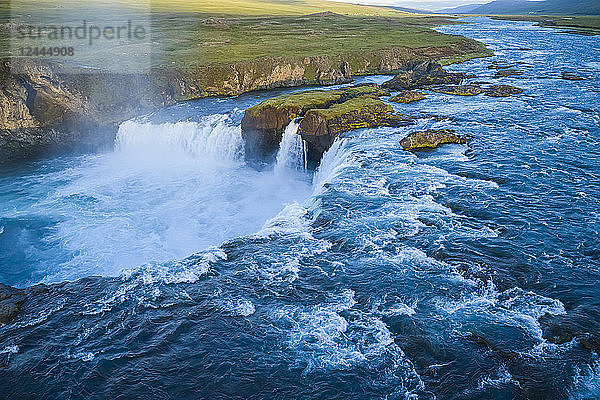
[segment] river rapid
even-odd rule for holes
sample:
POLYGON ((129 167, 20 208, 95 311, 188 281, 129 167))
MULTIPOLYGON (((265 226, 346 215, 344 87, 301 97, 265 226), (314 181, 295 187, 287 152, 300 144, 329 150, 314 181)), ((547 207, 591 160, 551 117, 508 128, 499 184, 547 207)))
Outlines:
MULTIPOLYGON (((279 153, 269 163, 246 163, 240 123, 245 108, 285 91, 254 93, 234 98, 191 101, 121 124, 113 150, 34 161, 0 172, 0 282, 18 287, 55 282, 52 291, 29 299, 14 322, 0 327, 0 398, 335 399, 591 399, 600 397, 600 138, 600 37, 579 36, 520 22, 468 18, 465 24, 439 27, 440 31, 479 39, 495 51, 496 57, 473 60, 447 69, 475 74, 473 81, 510 84, 524 89, 524 94, 510 98, 466 97, 432 93, 423 102, 393 106, 400 112, 419 118, 414 126, 353 131, 335 142, 316 171, 305 171, 303 142, 295 140, 294 123, 288 128, 279 153), (474 138, 469 145, 453 145, 415 154, 404 152, 398 142, 411 131, 450 128, 474 138), (506 62, 523 71, 521 76, 493 79, 492 62, 506 62), (559 78, 564 71, 576 72, 587 80, 570 81, 559 78)), ((383 82, 390 77, 361 77, 360 82, 383 82)))

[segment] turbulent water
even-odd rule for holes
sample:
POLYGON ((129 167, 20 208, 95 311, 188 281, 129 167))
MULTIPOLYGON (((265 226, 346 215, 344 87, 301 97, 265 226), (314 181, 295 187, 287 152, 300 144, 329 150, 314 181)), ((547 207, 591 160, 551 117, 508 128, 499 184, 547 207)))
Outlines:
POLYGON ((522 23, 471 18, 468 24, 439 28, 486 42, 498 56, 450 67, 478 75, 478 81, 509 83, 524 88, 524 95, 505 99, 431 94, 421 103, 393 106, 420 119, 415 126, 355 131, 333 144, 315 174, 298 167, 298 143, 282 146, 276 165, 246 166, 238 123, 243 109, 274 93, 187 103, 121 126, 114 151, 42 161, 7 171, 0 178, 0 282, 17 286, 73 280, 27 302, 14 324, 0 327, 0 398, 70 398, 419 399, 600 398, 600 358, 592 349, 600 331, 600 62, 600 38, 567 34, 522 23), (415 155, 402 151, 398 141, 413 130, 449 127, 474 138, 469 146, 453 145, 415 155), (509 61, 525 72, 521 77, 493 79, 492 61, 509 61), (575 82, 558 79, 562 71, 574 71, 588 79, 575 82))

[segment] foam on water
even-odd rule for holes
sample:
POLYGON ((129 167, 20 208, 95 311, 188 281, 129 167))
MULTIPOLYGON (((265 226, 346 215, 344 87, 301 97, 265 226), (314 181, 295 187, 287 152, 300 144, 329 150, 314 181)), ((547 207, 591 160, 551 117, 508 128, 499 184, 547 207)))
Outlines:
POLYGON ((371 368, 377 368, 380 372, 375 380, 374 385, 388 386, 392 391, 388 394, 389 398, 416 398, 424 393, 424 384, 411 362, 395 343, 391 333, 386 324, 378 318, 368 313, 363 312, 356 308, 357 304, 353 290, 345 289, 327 303, 312 307, 288 307, 277 310, 272 315, 276 323, 285 329, 288 348, 294 352, 297 366, 303 366, 305 376, 320 372, 333 373, 340 370, 350 370, 364 366, 371 368))
POLYGON ((577 367, 575 373, 573 383, 574 388, 571 392, 571 400, 587 400, 600 398, 600 358, 596 357, 596 360, 589 366, 582 369, 577 367))
POLYGON ((512 385, 520 387, 519 382, 512 376, 504 365, 501 366, 495 375, 491 375, 486 377, 482 379, 478 382, 478 389, 484 389, 485 387, 489 387, 500 388, 505 385, 512 385))
POLYGON ((311 187, 307 177, 302 175, 276 176, 255 171, 244 164, 242 131, 228 116, 219 114, 205 117, 198 122, 156 123, 128 121, 120 125, 114 152, 73 158, 68 168, 48 173, 43 182, 50 188, 32 186, 37 192, 19 198, 7 215, 51 218, 56 221, 51 230, 44 235, 42 241, 61 250, 61 257, 41 252, 30 255, 39 277, 29 283, 65 281, 91 275, 117 276, 122 269, 134 268, 144 264, 159 265, 168 261, 180 259, 205 248, 218 245, 226 239, 257 231, 266 221, 281 210, 286 203, 303 200, 310 195, 311 187))
POLYGON ((344 147, 347 142, 347 139, 336 138, 334 142, 330 148, 323 156, 319 166, 313 178, 313 184, 317 192, 321 189, 323 185, 334 178, 344 167, 349 165, 348 162, 349 150, 344 147))
POLYGON ((222 160, 239 161, 243 156, 244 147, 240 126, 234 126, 227 115, 218 114, 202 118, 202 122, 183 122, 155 124, 130 120, 120 125, 116 140, 116 150, 128 154, 135 153, 153 157, 165 157, 171 159, 175 155, 186 155, 196 158, 204 158, 209 157, 214 160, 222 160))
POLYGON ((16 345, 9 345, 11 346, 7 346, 0 350, 0 354, 15 354, 19 352, 19 347, 16 345))

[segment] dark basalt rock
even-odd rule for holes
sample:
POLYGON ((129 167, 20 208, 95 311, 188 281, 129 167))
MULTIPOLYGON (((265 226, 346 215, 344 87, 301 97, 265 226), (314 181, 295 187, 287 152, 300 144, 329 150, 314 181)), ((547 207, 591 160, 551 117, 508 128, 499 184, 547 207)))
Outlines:
POLYGON ((397 95, 390 98, 389 101, 391 102, 402 103, 406 104, 426 99, 426 97, 422 92, 406 90, 401 93, 397 95))
POLYGON ((588 337, 583 337, 579 339, 580 345, 584 348, 588 350, 592 351, 599 355, 600 355, 600 337, 598 336, 590 336, 588 337))
POLYGON ((508 85, 493 85, 485 88, 485 95, 492 97, 508 97, 514 95, 523 93, 523 89, 508 85))
POLYGON ((523 71, 515 69, 504 69, 497 71, 493 78, 499 78, 513 76, 519 76, 523 74, 523 71))
POLYGON ((585 78, 570 72, 565 72, 567 71, 563 72, 562 71, 561 78, 565 80, 578 81, 585 80, 585 78))
POLYGON ((25 291, 16 289, 0 283, 0 324, 5 324, 11 322, 16 317, 20 310, 20 306, 26 301, 25 291))
POLYGON ((508 349, 504 349, 500 346, 493 343, 489 340, 482 336, 474 333, 470 333, 470 335, 466 337, 466 339, 489 350, 498 356, 506 361, 509 361, 518 357, 520 353, 508 349))
POLYGON ((441 93, 446 94, 462 96, 475 96, 480 94, 485 91, 478 85, 474 84, 469 84, 467 85, 449 85, 432 88, 431 90, 437 93, 441 93))
POLYGON ((384 83, 382 87, 394 90, 407 90, 428 87, 434 85, 460 84, 463 80, 467 78, 467 75, 463 73, 447 73, 438 62, 429 60, 427 61, 409 63, 392 79, 384 83))
POLYGON ((404 150, 408 151, 412 151, 436 148, 444 144, 464 144, 468 143, 469 138, 456 134, 454 130, 448 129, 444 129, 440 130, 430 130, 412 133, 402 140, 400 143, 404 150))

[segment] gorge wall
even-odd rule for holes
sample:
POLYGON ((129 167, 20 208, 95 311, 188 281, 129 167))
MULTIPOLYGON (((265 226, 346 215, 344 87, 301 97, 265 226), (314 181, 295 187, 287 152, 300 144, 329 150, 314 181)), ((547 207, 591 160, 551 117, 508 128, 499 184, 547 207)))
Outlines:
POLYGON ((307 85, 329 85, 352 82, 352 75, 393 73, 410 61, 427 59, 440 60, 461 60, 486 55, 487 51, 481 43, 466 39, 454 45, 443 47, 408 48, 400 47, 356 54, 297 58, 285 57, 271 57, 222 65, 209 65, 187 69, 176 66, 172 68, 157 68, 145 74, 132 75, 97 72, 92 73, 76 70, 65 73, 54 65, 30 60, 0 60, 0 163, 75 146, 94 146, 112 139, 119 124, 123 121, 181 101, 212 96, 233 96, 256 90, 307 85))

